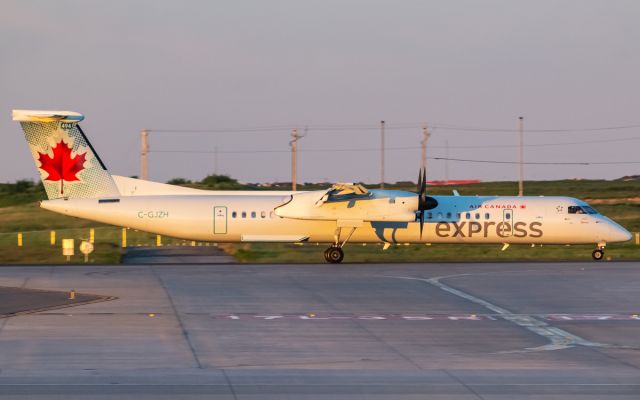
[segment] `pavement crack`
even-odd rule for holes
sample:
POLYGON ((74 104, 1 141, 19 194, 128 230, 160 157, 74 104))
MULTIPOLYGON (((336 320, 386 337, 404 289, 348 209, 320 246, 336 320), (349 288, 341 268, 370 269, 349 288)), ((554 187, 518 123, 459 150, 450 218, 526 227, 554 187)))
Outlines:
POLYGON ((204 368, 198 356, 189 334, 176 307, 174 300, 164 282, 153 266, 150 269, 154 277, 158 280, 168 299, 176 319, 177 320, 183 336, 189 348, 193 358, 197 366, 197 368, 202 369, 204 368))
POLYGON ((469 386, 463 381, 458 377, 450 372, 449 370, 445 369, 444 368, 443 372, 452 379, 465 388, 472 394, 476 396, 478 398, 482 400, 486 399, 485 398, 474 390, 474 389, 469 386))
POLYGON ((235 391, 234 387, 225 369, 221 369, 221 371, 224 377, 227 384, 232 395, 234 400, 237 400, 238 398, 235 391))

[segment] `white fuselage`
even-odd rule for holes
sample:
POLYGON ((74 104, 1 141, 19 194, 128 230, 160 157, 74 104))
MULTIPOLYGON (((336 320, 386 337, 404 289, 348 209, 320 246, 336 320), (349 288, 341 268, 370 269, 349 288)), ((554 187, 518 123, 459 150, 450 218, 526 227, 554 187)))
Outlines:
POLYGON ((345 219, 344 215, 354 216, 358 223, 345 226, 358 226, 349 242, 366 243, 511 243, 534 244, 603 244, 629 240, 630 232, 601 214, 568 213, 569 207, 588 206, 582 201, 565 197, 495 197, 473 196, 434 196, 439 206, 425 212, 424 232, 421 238, 418 223, 415 219, 407 220, 406 209, 415 210, 417 196, 409 192, 372 190, 374 199, 321 205, 329 216, 309 216, 303 208, 297 216, 292 196, 319 192, 197 192, 181 194, 133 195, 101 199, 59 199, 43 201, 41 207, 62 214, 188 240, 219 242, 335 242, 336 229, 345 219), (390 221, 381 220, 378 214, 398 216, 400 220, 390 221), (277 214, 287 214, 284 209, 294 217, 282 217, 277 214))
POLYGON ((237 191, 213 192, 112 175, 108 171, 79 125, 85 116, 76 112, 44 110, 13 110, 13 120, 19 121, 49 200, 40 203, 43 208, 63 214, 86 219, 189 240, 220 242, 328 242, 333 244, 324 254, 328 262, 341 262, 343 258, 342 246, 348 241, 366 243, 491 243, 564 244, 595 243, 599 248, 593 255, 595 259, 602 259, 602 248, 608 243, 629 240, 631 234, 618 224, 599 214, 582 201, 564 197, 508 197, 428 196, 425 169, 419 173, 418 193, 389 190, 370 190, 354 183, 338 183, 326 190, 299 192, 237 191))

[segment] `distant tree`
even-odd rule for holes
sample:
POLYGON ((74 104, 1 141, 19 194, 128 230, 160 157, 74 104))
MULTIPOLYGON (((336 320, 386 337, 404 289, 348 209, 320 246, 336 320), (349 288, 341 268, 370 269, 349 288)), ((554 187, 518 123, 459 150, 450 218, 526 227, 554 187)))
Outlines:
POLYGON ((227 175, 220 175, 212 174, 214 175, 209 175, 199 182, 204 185, 210 186, 214 186, 220 184, 238 184, 237 180, 232 178, 227 175))
POLYGON ((242 189, 244 186, 236 181, 238 180, 232 178, 227 175, 218 175, 214 174, 206 177, 198 183, 208 188, 227 190, 242 189))
POLYGON ((176 185, 184 185, 191 184, 192 182, 192 181, 182 178, 174 178, 168 181, 167 180, 167 184, 176 185))
POLYGON ((25 180, 20 180, 16 181, 14 185, 13 184, 14 193, 24 193, 29 191, 34 188, 35 185, 33 181, 24 179, 25 180))

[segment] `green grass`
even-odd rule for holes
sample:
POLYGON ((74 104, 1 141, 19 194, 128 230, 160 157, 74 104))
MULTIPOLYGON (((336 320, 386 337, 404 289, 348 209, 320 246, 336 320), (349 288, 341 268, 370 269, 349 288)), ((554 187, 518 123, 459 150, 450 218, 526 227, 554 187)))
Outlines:
MULTIPOLYGON (((82 240, 88 240, 90 235, 90 227, 79 228, 55 229, 56 241, 54 245, 50 245, 50 230, 22 232, 23 246, 18 248, 18 236, 16 232, 0 233, 0 264, 63 264, 68 263, 65 256, 63 256, 61 247, 62 239, 75 239, 75 254, 69 262, 77 264, 84 263, 84 257, 77 248, 82 240)), ((91 263, 104 264, 117 264, 121 262, 121 257, 124 250, 122 246, 122 228, 107 226, 95 227, 95 236, 94 251, 89 258, 91 263)), ((150 246, 156 246, 156 235, 139 231, 127 229, 127 247, 150 246)), ((192 242, 168 237, 162 237, 162 246, 190 246, 192 242)))
MULTIPOLYGON (((50 230, 34 231, 23 231, 23 247, 18 247, 17 233, 0 233, 0 264, 60 264, 67 263, 66 257, 62 256, 61 239, 75 239, 75 255, 71 257, 70 263, 84 263, 84 256, 77 250, 81 240, 88 240, 90 235, 90 228, 78 228, 55 229, 56 241, 54 245, 50 245, 50 230)), ((122 252, 121 244, 122 228, 100 226, 95 229, 95 239, 94 252, 89 256, 90 263, 109 264, 119 264, 122 252)), ((127 246, 150 245, 155 244, 155 235, 131 230, 127 230, 127 246)), ((164 243, 172 243, 172 241, 165 239, 164 243)))
MULTIPOLYGON (((112 264, 121 262, 121 229, 88 221, 56 214, 39 208, 38 201, 46 197, 40 185, 0 184, 0 263, 37 264, 66 263, 66 258, 61 256, 61 238, 86 239, 89 235, 89 228, 96 228, 95 252, 90 256, 91 262, 112 264), (54 247, 49 244, 49 230, 56 230, 58 240, 54 247), (23 248, 17 247, 17 232, 23 232, 23 248)), ((381 245, 367 245, 347 244, 345 262, 413 262, 436 261, 505 261, 528 260, 589 260, 593 246, 554 246, 532 247, 512 245, 507 251, 500 251, 500 245, 453 245, 437 244, 431 245, 393 246, 384 252, 381 245)), ((640 204, 629 199, 640 197, 640 181, 565 180, 561 181, 534 181, 525 183, 525 194, 530 195, 558 195, 597 200, 610 199, 617 204, 597 204, 596 208, 633 232, 640 232, 640 204)), ((298 262, 322 263, 325 245, 251 244, 221 245, 240 262, 275 263, 298 262)), ((429 187, 429 194, 450 194, 454 188, 464 195, 514 195, 517 191, 517 182, 489 182, 454 186, 429 187)), ((626 244, 610 245, 605 254, 615 260, 640 259, 640 247, 631 242, 626 244)), ((128 231, 128 246, 151 245, 155 244, 155 235, 142 232, 128 231)), ((327 184, 301 185, 300 191, 327 188, 327 184)), ((413 184, 386 185, 393 189, 414 190, 413 184)), ((188 245, 183 240, 163 238, 163 244, 188 245)), ((77 250, 71 262, 82 263, 85 259, 77 250)), ((247 184, 244 189, 254 187, 247 184)))

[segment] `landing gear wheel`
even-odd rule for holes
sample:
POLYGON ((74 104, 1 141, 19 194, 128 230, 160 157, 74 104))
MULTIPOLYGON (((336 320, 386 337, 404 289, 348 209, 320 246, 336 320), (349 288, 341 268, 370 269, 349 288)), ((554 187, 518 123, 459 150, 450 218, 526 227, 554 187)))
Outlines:
POLYGON ((604 257, 604 251, 601 249, 595 249, 592 254, 592 258, 597 261, 601 261, 604 257))
POLYGON ((344 254, 343 250, 339 247, 335 246, 333 246, 325 250, 324 256, 325 254, 325 260, 330 263, 336 264, 341 262, 344 258, 344 254))

